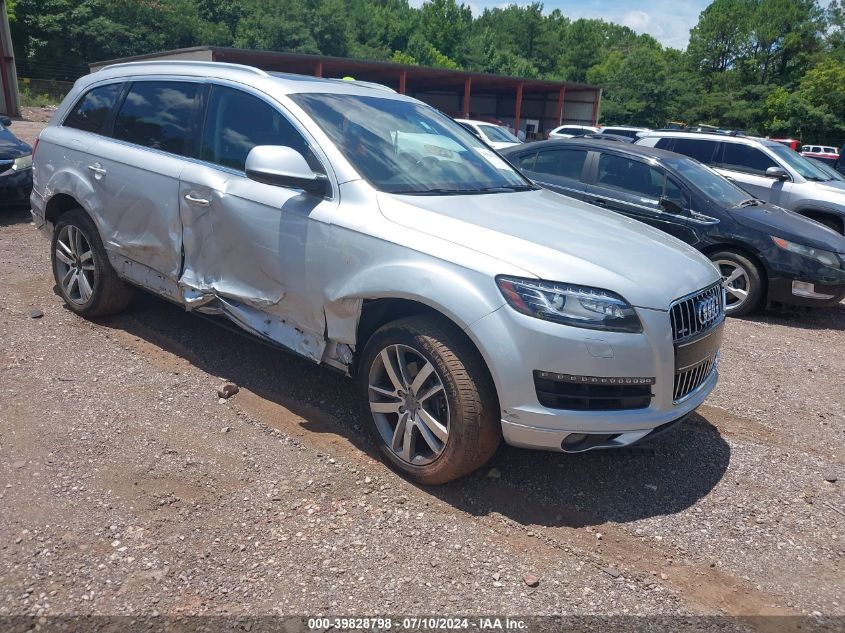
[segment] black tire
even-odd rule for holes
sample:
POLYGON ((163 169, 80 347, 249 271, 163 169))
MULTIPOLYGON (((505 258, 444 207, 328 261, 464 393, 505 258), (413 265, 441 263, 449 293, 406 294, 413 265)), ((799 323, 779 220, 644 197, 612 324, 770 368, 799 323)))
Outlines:
POLYGON ((495 388, 484 361, 469 340, 446 319, 426 316, 412 316, 388 323, 376 331, 365 345, 358 368, 357 385, 362 414, 366 426, 386 461, 402 473, 423 484, 442 484, 473 472, 485 464, 494 454, 501 440, 501 419, 495 388), (396 415, 397 425, 400 414, 386 414, 379 423, 371 409, 371 376, 375 376, 383 365, 382 351, 394 349, 394 345, 407 350, 410 355, 432 364, 435 371, 432 378, 441 382, 445 395, 438 396, 447 402, 448 436, 439 454, 429 456, 430 462, 420 464, 407 461, 391 448, 379 428, 380 423, 383 430, 388 415, 396 415))
MULTIPOLYGON (((96 226, 88 214, 81 209, 72 209, 61 215, 54 228, 51 244, 51 263, 57 287, 66 304, 72 311, 85 317, 96 317, 117 313, 125 309, 131 301, 133 294, 133 287, 120 279, 111 265, 96 226), (87 289, 84 294, 78 282, 68 290, 63 283, 65 275, 74 267, 60 260, 57 253, 61 236, 75 235, 75 231, 79 232, 84 240, 82 244, 90 249, 91 257, 85 261, 90 262, 94 269, 86 269, 90 274, 85 277, 86 289, 90 288, 90 295, 86 297, 87 289)), ((68 252, 65 256, 75 263, 74 255, 68 252)))
POLYGON ((747 293, 746 298, 740 302, 731 303, 734 298, 729 289, 726 295, 726 315, 736 317, 746 315, 753 312, 759 308, 765 295, 765 274, 747 255, 728 249, 709 254, 709 257, 719 268, 725 278, 727 270, 730 266, 739 267, 744 271, 746 280, 744 289, 747 293), (725 263, 720 266, 720 262, 725 263))

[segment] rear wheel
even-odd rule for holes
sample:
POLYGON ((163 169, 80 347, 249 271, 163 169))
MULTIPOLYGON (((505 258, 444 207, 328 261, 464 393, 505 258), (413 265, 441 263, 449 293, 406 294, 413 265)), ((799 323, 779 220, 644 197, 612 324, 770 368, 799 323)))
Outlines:
POLYGON ((763 274, 755 263, 742 254, 732 251, 721 251, 710 255, 710 259, 719 269, 722 275, 726 293, 726 302, 725 311, 728 316, 741 316, 751 313, 759 307, 763 298, 764 290, 763 274))
POLYGON ((493 455, 501 439, 501 426, 497 400, 491 379, 478 353, 454 326, 444 320, 424 317, 409 317, 388 324, 377 330, 366 344, 359 367, 358 384, 363 416, 372 437, 389 463, 414 479, 425 484, 445 483, 478 469, 493 455))
POLYGON ((82 209, 73 209, 63 214, 55 225, 52 239, 51 260, 55 280, 61 295, 70 309, 83 316, 92 317, 115 313, 124 309, 132 299, 132 288, 118 277, 109 261, 95 224, 82 209))

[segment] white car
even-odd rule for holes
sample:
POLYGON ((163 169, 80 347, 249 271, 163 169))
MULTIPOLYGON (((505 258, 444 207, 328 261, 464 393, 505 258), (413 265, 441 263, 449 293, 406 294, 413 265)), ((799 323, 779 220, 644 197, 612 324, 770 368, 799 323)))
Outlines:
POLYGON ((641 127, 619 126, 606 126, 599 129, 601 134, 611 134, 619 136, 625 136, 631 138, 635 141, 642 136, 650 132, 650 128, 641 127))
POLYGON ((549 139, 560 139, 571 138, 579 136, 583 136, 589 134, 599 133, 599 128, 593 126, 571 125, 564 125, 552 130, 549 134, 549 139))
POLYGON ((510 132, 507 128, 487 122, 467 119, 456 119, 457 122, 494 149, 498 150, 518 145, 522 143, 519 139, 510 132))

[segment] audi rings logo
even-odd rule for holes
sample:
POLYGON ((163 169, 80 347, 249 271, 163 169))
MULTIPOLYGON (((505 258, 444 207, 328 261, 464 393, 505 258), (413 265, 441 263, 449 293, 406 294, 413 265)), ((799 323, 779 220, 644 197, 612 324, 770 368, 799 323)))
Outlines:
POLYGON ((698 320, 701 325, 705 325, 714 320, 718 316, 719 306, 717 298, 713 296, 696 301, 696 312, 698 320))

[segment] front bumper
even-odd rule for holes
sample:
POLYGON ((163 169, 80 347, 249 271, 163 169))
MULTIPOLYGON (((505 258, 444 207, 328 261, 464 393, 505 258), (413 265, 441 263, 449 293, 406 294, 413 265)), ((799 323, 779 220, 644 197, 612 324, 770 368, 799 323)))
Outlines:
POLYGON ((767 303, 807 307, 822 307, 836 305, 845 297, 845 258, 841 254, 842 268, 833 268, 806 257, 776 249, 770 252, 769 263, 770 267, 768 283, 767 303), (804 283, 796 285, 795 281, 804 283))
POLYGON ((668 312, 638 308, 637 312, 643 325, 643 332, 637 334, 605 332, 570 327, 527 317, 505 306, 470 326, 468 332, 482 351, 496 385, 502 412, 503 439, 515 446, 563 452, 563 442, 570 434, 596 434, 608 436, 592 448, 625 446, 643 439, 654 430, 684 418, 701 404, 716 385, 719 373, 715 368, 702 384, 679 402, 672 401, 675 370, 675 351, 668 312), (655 381, 649 406, 637 409, 592 411, 553 409, 540 405, 533 378, 534 370, 584 376, 616 378, 653 377, 655 381))
POLYGON ((31 169, 26 169, 22 171, 16 171, 9 169, 0 174, 0 206, 25 206, 29 203, 29 199, 32 188, 33 182, 31 169))

